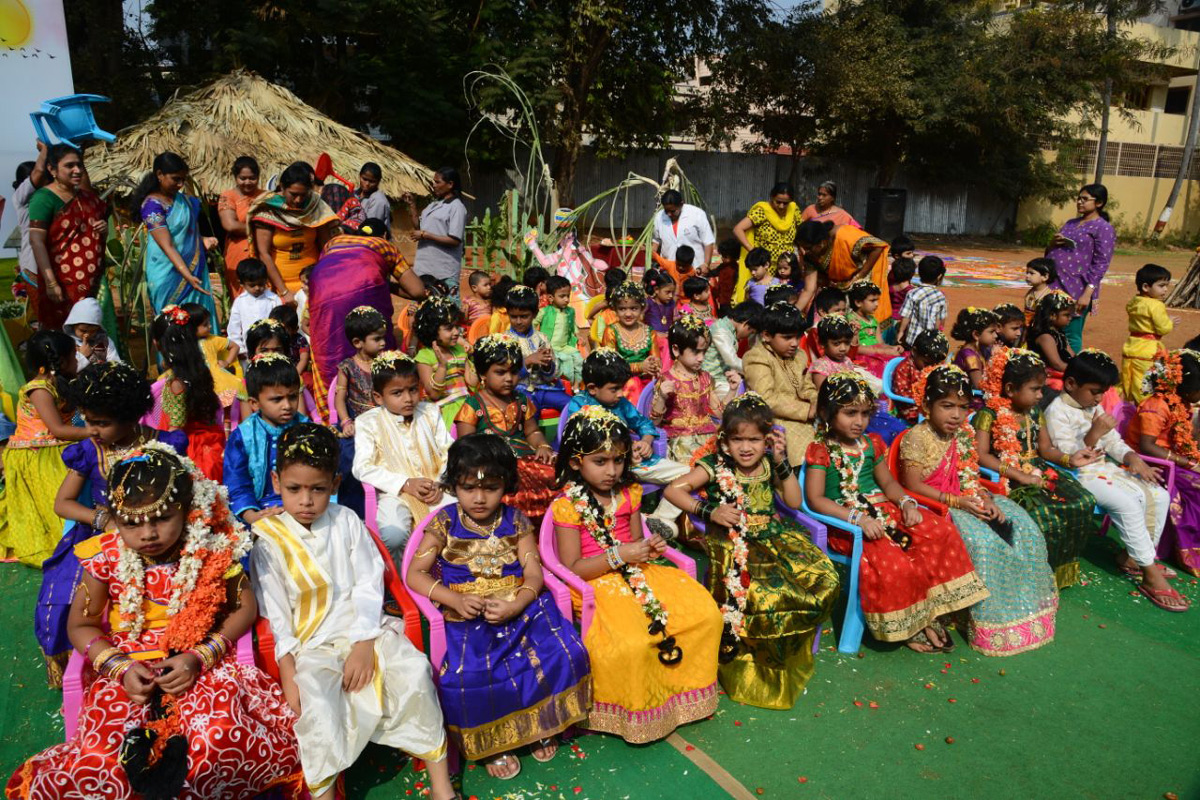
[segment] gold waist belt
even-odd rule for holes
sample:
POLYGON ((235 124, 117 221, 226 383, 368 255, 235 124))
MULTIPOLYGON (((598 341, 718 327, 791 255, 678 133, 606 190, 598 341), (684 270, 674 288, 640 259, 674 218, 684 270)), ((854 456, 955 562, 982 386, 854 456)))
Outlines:
POLYGON ((473 581, 453 584, 447 584, 447 588, 460 593, 479 595, 488 595, 507 590, 512 590, 523 584, 523 576, 506 576, 498 578, 479 578, 473 581))

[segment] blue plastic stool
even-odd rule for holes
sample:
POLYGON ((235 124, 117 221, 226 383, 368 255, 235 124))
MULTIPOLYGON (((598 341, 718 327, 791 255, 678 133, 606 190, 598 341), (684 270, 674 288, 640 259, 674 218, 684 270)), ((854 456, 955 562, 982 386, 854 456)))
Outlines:
POLYGON ((826 550, 828 557, 833 561, 847 566, 849 581, 844 593, 846 598, 846 609, 841 631, 837 638, 839 652, 853 654, 859 651, 865 628, 865 619, 858 587, 860 566, 863 546, 863 536, 861 527, 850 524, 840 519, 816 512, 809 507, 804 491, 805 485, 806 465, 802 465, 800 469, 799 480, 802 491, 802 510, 805 515, 822 523, 829 528, 835 528, 850 534, 853 538, 852 549, 849 556, 838 553, 830 549, 826 550))

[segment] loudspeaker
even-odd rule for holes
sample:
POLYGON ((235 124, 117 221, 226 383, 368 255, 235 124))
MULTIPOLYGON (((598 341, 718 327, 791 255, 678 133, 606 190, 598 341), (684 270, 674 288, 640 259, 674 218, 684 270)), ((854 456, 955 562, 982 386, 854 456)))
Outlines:
POLYGON ((905 220, 907 196, 907 189, 874 187, 868 190, 868 201, 865 225, 866 230, 873 235, 887 242, 905 233, 905 220))

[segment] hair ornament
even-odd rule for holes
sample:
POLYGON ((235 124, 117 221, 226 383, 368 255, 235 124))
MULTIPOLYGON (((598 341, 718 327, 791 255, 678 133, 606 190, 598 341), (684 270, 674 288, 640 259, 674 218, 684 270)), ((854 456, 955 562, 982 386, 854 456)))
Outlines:
POLYGON ((189 325, 191 317, 189 313, 177 304, 171 304, 164 307, 162 311, 162 316, 166 317, 170 323, 181 326, 189 325))
POLYGON ((247 328, 247 332, 253 331, 258 329, 267 328, 278 333, 287 333, 286 327, 278 320, 271 317, 264 317, 254 322, 247 328))
POLYGON ((166 467, 169 477, 161 495, 150 502, 139 506, 130 505, 126 499, 134 487, 128 484, 133 473, 132 469, 125 471, 115 487, 110 488, 108 493, 111 509, 115 515, 128 524, 139 524, 164 515, 164 511, 174 502, 178 495, 176 483, 179 477, 189 472, 188 466, 179 459, 175 452, 157 442, 147 442, 111 466, 110 474, 120 465, 142 462, 158 467, 166 467))
POLYGON ((498 355, 503 357, 496 360, 496 363, 505 362, 515 362, 522 357, 522 350, 519 342, 516 337, 508 333, 490 334, 479 339, 474 346, 474 352, 491 360, 498 355))
POLYGON ((262 352, 252 357, 249 361, 249 366, 252 367, 261 365, 265 366, 274 363, 285 363, 290 365, 292 363, 290 358, 282 353, 274 352, 262 352))
POLYGON ((831 313, 821 317, 817 324, 817 330, 819 334, 824 334, 830 338, 840 338, 853 335, 854 327, 847 315, 840 313, 831 313))
POLYGON ((414 359, 406 353, 398 350, 389 350, 381 353, 371 360, 371 370, 373 374, 387 370, 396 370, 399 364, 410 364, 415 363, 414 359))
POLYGON ((685 313, 673 323, 689 333, 694 333, 707 332, 708 328, 704 321, 694 313, 685 313))
POLYGON ((877 399, 875 393, 864 377, 856 372, 847 370, 832 374, 826 378, 826 383, 830 384, 829 395, 838 408, 854 405, 873 405, 877 399))
POLYGON ((860 289, 878 288, 873 280, 866 278, 860 278, 860 279, 853 281, 845 290, 847 294, 860 289))
POLYGON ((1055 290, 1042 297, 1038 304, 1039 308, 1043 306, 1049 307, 1054 314, 1074 307, 1076 303, 1075 299, 1062 290, 1055 290))
POLYGON ((285 458, 292 459, 304 455, 314 460, 324 460, 335 459, 339 456, 337 450, 330 447, 327 434, 327 429, 314 425, 309 428, 300 429, 291 436, 289 442, 283 447, 283 454, 285 458))
POLYGON ((536 297, 536 289, 524 284, 514 284, 508 291, 506 297, 531 296, 536 297))
POLYGON ((573 414, 568 422, 567 432, 563 444, 574 456, 585 456, 598 452, 615 449, 628 435, 628 427, 612 412, 600 405, 588 405, 573 414), (598 434, 598 443, 592 448, 586 451, 579 449, 583 437, 598 434))
POLYGON ((615 364, 624 360, 615 348, 607 346, 602 346, 595 349, 586 356, 587 360, 591 360, 605 364, 615 364))
POLYGON ((992 309, 993 313, 999 316, 1002 312, 1007 313, 1019 313, 1023 315, 1024 313, 1020 307, 1012 303, 1000 303, 992 309))
POLYGON ((618 301, 625 300, 632 300, 640 304, 645 304, 647 296, 644 287, 637 283, 632 281, 626 281, 613 289, 610 296, 610 305, 615 306, 618 301))
POLYGON ((1097 348, 1091 347, 1093 348, 1085 348, 1079 351, 1078 355, 1087 354, 1098 359, 1106 364, 1116 365, 1116 363, 1112 357, 1106 352, 1097 348))
POLYGON ((769 405, 761 395, 753 391, 747 391, 731 399, 725 406, 726 410, 732 409, 765 407, 769 409, 769 405))
POLYGON ((914 385, 914 398, 918 407, 925 405, 928 381, 932 378, 947 381, 952 380, 959 384, 957 395, 961 397, 969 396, 970 388, 969 377, 965 371, 953 364, 943 364, 927 368, 921 372, 914 385))
POLYGON ((377 315, 383 317, 382 313, 374 307, 369 305, 360 305, 348 312, 347 317, 365 317, 377 315))

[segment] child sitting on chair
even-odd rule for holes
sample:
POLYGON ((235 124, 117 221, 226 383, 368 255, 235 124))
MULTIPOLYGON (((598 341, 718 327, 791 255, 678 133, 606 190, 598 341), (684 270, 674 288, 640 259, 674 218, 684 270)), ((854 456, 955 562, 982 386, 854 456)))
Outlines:
MULTIPOLYGON (((918 335, 908 355, 898 366, 892 376, 891 391, 900 396, 913 398, 915 387, 920 375, 925 369, 945 363, 949 354, 949 341, 943 332, 931 328, 918 335)), ((921 413, 917 405, 894 401, 892 414, 910 425, 915 425, 921 413)))
POLYGON ((405 545, 415 524, 450 500, 437 483, 445 465, 445 455, 453 441, 436 404, 422 400, 416 361, 400 351, 387 351, 372 360, 372 376, 376 406, 359 417, 356 427, 353 475, 361 482, 378 490, 377 519, 378 533, 398 566, 401 562, 405 545))
POLYGON ((528 286, 516 285, 507 292, 505 300, 510 326, 508 333, 520 346, 524 362, 517 390, 530 399, 539 411, 549 408, 560 410, 568 403, 569 397, 563 388, 560 378, 559 366, 549 338, 533 327, 534 320, 539 311, 537 292, 528 286))
POLYGON ((720 395, 715 391, 712 379, 700 366, 712 343, 708 329, 698 317, 687 315, 676 321, 667 335, 673 362, 666 374, 655 383, 651 405, 651 420, 664 428, 668 438, 668 454, 671 459, 681 462, 690 460, 690 456, 717 433, 717 424, 725 405, 740 388, 740 379, 720 395))
POLYGON ((275 653, 284 695, 297 717, 295 732, 304 779, 314 800, 333 798, 340 775, 353 764, 369 742, 402 750, 426 762, 433 799, 457 798, 449 779, 446 735, 429 660, 405 638, 400 621, 383 613, 383 560, 367 528, 353 511, 330 502, 338 487, 339 446, 335 435, 326 427, 300 423, 281 435, 271 479, 283 503, 283 513, 260 519, 254 526, 256 541, 252 555, 256 596, 275 638, 275 653))
POLYGON ((546 292, 551 301, 539 311, 535 320, 535 328, 548 339, 562 377, 567 379, 573 386, 578 383, 583 356, 578 349, 577 329, 574 310, 571 306, 571 285, 566 278, 556 275, 546 279, 546 292))

